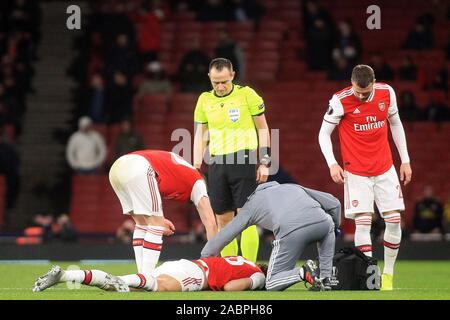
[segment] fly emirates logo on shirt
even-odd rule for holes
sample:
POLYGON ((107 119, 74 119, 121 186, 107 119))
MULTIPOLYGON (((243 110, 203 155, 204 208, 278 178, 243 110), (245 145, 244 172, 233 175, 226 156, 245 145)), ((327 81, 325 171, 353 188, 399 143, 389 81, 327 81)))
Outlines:
POLYGON ((366 116, 366 123, 362 124, 358 123, 354 123, 354 130, 357 132, 368 131, 376 129, 379 129, 385 126, 385 120, 377 120, 377 116, 366 116))

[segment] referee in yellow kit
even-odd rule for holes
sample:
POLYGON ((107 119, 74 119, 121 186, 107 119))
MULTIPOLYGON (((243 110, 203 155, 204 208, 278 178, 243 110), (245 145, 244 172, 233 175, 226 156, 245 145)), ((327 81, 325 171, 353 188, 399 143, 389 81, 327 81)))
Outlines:
MULTIPOLYGON (((194 119, 196 126, 194 141, 194 166, 200 170, 209 138, 209 150, 212 158, 208 166, 208 180, 210 201, 217 218, 219 229, 227 225, 243 205, 259 183, 266 182, 269 174, 270 154, 270 141, 269 130, 264 113, 265 107, 263 99, 251 88, 247 86, 240 86, 232 83, 235 75, 232 64, 228 59, 218 58, 211 61, 209 68, 209 76, 213 89, 200 95, 194 113, 194 119)), ((240 241, 241 255, 251 261, 256 261, 259 244, 259 236, 256 226, 251 226, 242 232, 240 241)), ((222 256, 236 256, 238 252, 238 246, 236 238, 221 252, 222 256)))

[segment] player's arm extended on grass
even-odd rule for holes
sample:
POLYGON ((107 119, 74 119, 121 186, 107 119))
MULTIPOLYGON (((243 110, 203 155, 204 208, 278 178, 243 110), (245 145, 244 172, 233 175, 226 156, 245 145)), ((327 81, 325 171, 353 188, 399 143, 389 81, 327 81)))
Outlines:
POLYGON ((233 220, 222 229, 219 232, 216 236, 209 240, 201 252, 201 257, 218 256, 221 250, 244 230, 251 225, 249 212, 245 208, 241 208, 238 215, 233 218, 233 220))
POLYGON ((193 164, 195 168, 200 169, 202 164, 204 155, 206 150, 208 139, 208 126, 207 124, 199 123, 195 123, 194 145, 194 149, 193 164))
POLYGON ((264 274, 260 272, 257 272, 248 278, 244 278, 240 279, 232 280, 225 284, 223 288, 224 291, 235 291, 256 290, 261 289, 264 287, 265 283, 265 278, 264 274))

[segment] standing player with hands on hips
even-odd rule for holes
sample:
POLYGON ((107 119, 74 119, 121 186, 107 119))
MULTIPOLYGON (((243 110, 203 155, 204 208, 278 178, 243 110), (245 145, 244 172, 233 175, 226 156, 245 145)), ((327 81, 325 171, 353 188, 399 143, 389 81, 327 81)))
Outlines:
POLYGON ((387 84, 375 82, 375 75, 373 69, 367 65, 358 65, 353 69, 351 80, 352 86, 335 93, 330 101, 328 110, 324 117, 319 135, 319 145, 330 169, 330 174, 334 182, 344 185, 345 218, 355 219, 355 246, 367 256, 372 256, 372 245, 370 232, 375 202, 386 223, 386 227, 384 235, 384 266, 381 290, 393 290, 393 279, 394 267, 401 241, 401 213, 405 208, 400 183, 393 162, 388 140, 388 122, 393 139, 401 158, 400 179, 406 186, 411 180, 412 174, 405 133, 399 116, 395 93, 392 87, 387 84), (343 169, 334 158, 331 136, 336 126, 338 125, 343 164, 343 169))

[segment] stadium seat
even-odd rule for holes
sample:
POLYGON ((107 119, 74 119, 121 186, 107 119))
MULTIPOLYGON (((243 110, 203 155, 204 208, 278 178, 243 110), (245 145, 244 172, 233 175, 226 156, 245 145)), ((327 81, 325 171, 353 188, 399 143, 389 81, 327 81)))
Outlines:
POLYGON ((185 93, 178 93, 174 95, 173 96, 170 103, 171 107, 171 112, 174 113, 190 113, 192 116, 197 102, 198 96, 197 94, 185 93))

